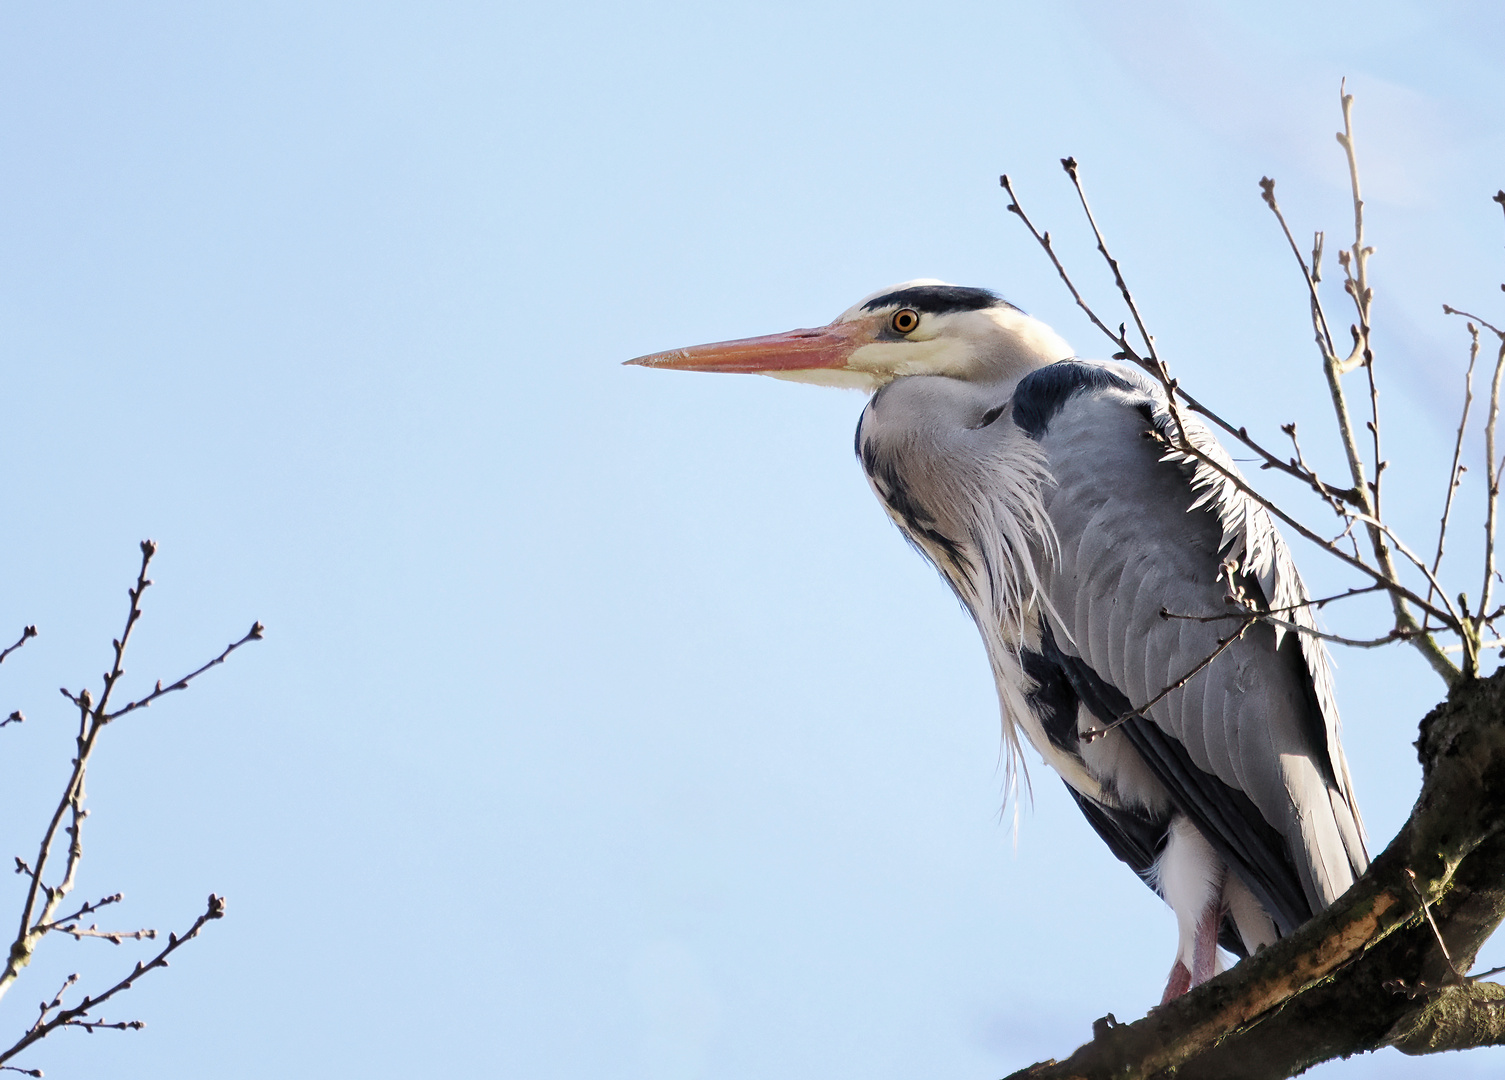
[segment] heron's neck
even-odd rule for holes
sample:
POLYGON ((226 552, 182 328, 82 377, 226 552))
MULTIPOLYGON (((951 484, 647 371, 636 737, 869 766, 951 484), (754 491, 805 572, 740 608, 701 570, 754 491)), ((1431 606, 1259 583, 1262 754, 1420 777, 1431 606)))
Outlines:
POLYGON ((975 337, 972 369, 968 374, 969 380, 979 384, 1007 385, 1010 389, 1032 371, 1074 355, 1070 346, 1049 326, 1013 308, 1001 307, 978 313, 988 320, 988 332, 975 337))

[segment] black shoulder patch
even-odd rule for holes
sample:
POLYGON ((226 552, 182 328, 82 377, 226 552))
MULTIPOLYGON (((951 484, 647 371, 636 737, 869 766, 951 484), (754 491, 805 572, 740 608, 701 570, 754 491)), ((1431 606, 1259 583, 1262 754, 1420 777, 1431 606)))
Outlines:
POLYGON ((1016 388, 1013 398, 1013 420, 1032 438, 1038 440, 1046 433, 1050 422, 1071 397, 1084 390, 1118 389, 1131 392, 1143 389, 1106 367, 1074 360, 1064 360, 1045 366, 1025 377, 1016 388))
POLYGON ((863 305, 863 310, 872 311, 891 306, 908 307, 923 313, 938 314, 984 309, 996 306, 1011 306, 990 290, 978 288, 946 285, 922 285, 899 290, 877 297, 863 305))

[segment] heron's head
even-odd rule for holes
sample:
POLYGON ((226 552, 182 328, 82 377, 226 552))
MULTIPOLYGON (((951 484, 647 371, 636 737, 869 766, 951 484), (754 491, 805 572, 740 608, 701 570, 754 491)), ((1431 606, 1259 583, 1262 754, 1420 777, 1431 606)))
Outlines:
POLYGON ((1049 327, 1018 310, 988 290, 957 286, 922 278, 872 293, 823 327, 690 347, 636 358, 629 364, 681 370, 763 374, 790 380, 874 391, 898 377, 917 375, 945 376, 972 382, 991 382, 1019 378, 1037 367, 1072 356, 1071 348, 1049 327))

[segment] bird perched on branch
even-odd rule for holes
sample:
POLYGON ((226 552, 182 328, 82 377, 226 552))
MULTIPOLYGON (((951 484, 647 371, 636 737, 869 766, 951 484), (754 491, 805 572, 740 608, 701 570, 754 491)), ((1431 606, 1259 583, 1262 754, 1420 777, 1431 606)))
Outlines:
POLYGON ((871 392, 857 430, 856 451, 873 489, 901 531, 939 570, 981 630, 998 691, 1012 764, 1022 735, 1059 774, 1096 832, 1175 911, 1180 936, 1165 1001, 1219 971, 1218 943, 1240 957, 1288 933, 1339 897, 1368 864, 1364 835, 1343 751, 1326 656, 1290 553, 1265 510, 1237 488, 1233 464, 1208 430, 1169 404, 1159 384, 1133 368, 1078 360, 1057 333, 986 290, 923 280, 894 286, 863 299, 827 326, 648 355, 628 362, 652 368, 758 374, 871 392))

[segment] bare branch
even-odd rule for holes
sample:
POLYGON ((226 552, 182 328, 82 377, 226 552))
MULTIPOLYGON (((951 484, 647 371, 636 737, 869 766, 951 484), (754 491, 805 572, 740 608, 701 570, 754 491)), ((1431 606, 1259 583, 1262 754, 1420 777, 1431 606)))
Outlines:
POLYGON ((1444 304, 1443 308, 1444 314, 1456 315, 1483 326, 1505 340, 1505 331, 1495 326, 1487 320, 1481 318, 1469 312, 1444 304))
POLYGON ((1368 287, 1367 262, 1374 249, 1364 244, 1364 208, 1352 121, 1353 96, 1346 93, 1346 79, 1339 85, 1344 131, 1336 134, 1337 142, 1343 147, 1349 171, 1354 222, 1354 241, 1350 249, 1340 252, 1339 258, 1345 272, 1345 289, 1354 302, 1360 322, 1353 331, 1354 343, 1351 353, 1340 363, 1343 374, 1362 364, 1371 363, 1369 314, 1373 291, 1368 287))
POLYGON ((0 664, 29 640, 37 635, 38 631, 36 625, 27 625, 23 630, 21 635, 16 642, 0 651, 0 664))
POLYGON ((1255 616, 1261 619, 1306 609, 1320 609, 1331 603, 1385 590, 1387 586, 1380 582, 1368 586, 1354 587, 1339 593, 1319 598, 1303 600, 1295 604, 1273 607, 1263 612, 1247 609, 1236 612, 1207 616, 1200 616, 1171 612, 1163 607, 1160 612, 1160 618, 1199 622, 1224 621, 1231 618, 1241 618, 1247 615, 1255 616))
POLYGON ((1323 631, 1314 627, 1280 618, 1274 611, 1290 612, 1302 607, 1317 606, 1334 600, 1381 590, 1383 586, 1374 586, 1350 590, 1345 593, 1316 602, 1311 601, 1265 612, 1258 611, 1241 602, 1230 601, 1237 610, 1221 614, 1201 616, 1171 612, 1163 607, 1160 612, 1161 618, 1204 623, 1221 622, 1233 619, 1246 619, 1265 623, 1284 630, 1320 640, 1351 647, 1368 649, 1406 640, 1413 632, 1396 627, 1381 637, 1365 639, 1352 638, 1323 631))
POLYGON ((41 839, 35 864, 29 866, 17 857, 17 870, 31 878, 17 931, 0 974, 0 996, 5 993, 31 959, 37 945, 46 934, 57 930, 76 937, 99 936, 111 940, 150 937, 153 931, 116 932, 76 926, 78 918, 91 909, 88 904, 73 916, 58 918, 57 909, 72 890, 83 854, 82 825, 88 813, 84 808, 86 772, 101 731, 115 719, 137 709, 146 707, 159 697, 184 688, 199 675, 222 662, 239 647, 263 636, 263 626, 257 621, 244 637, 226 647, 217 657, 166 688, 159 682, 151 693, 113 712, 108 711, 109 700, 125 671, 123 660, 133 630, 141 615, 142 596, 152 583, 146 574, 158 546, 149 539, 140 544, 142 558, 136 581, 128 593, 131 601, 122 635, 112 642, 113 658, 97 703, 88 689, 73 693, 64 688, 60 691, 80 713, 71 775, 41 839), (69 838, 61 881, 54 885, 46 884, 45 874, 61 829, 69 838))
POLYGON ((1374 638, 1362 639, 1343 636, 1267 615, 1260 615, 1258 621, 1295 633, 1331 643, 1359 649, 1370 649, 1408 640, 1422 631, 1394 627, 1384 635, 1374 638))
POLYGON ((1406 880, 1417 900, 1421 910, 1432 931, 1441 953, 1455 979, 1460 983, 1465 982, 1465 974, 1459 971, 1450 953, 1446 942, 1433 915, 1428 899, 1418 886, 1416 872, 1406 867, 1403 872, 1406 880))
POLYGON ((116 995, 131 989, 135 981, 152 970, 168 966, 168 957, 188 942, 194 939, 208 922, 222 918, 225 913, 225 900, 211 893, 205 912, 198 917, 185 934, 168 934, 168 944, 146 963, 137 962, 130 973, 101 994, 84 997, 77 1006, 61 1008, 62 990, 51 1004, 43 1006, 43 1018, 9 1048, 0 1053, 0 1066, 59 1028, 74 1026, 87 1029, 104 1028, 118 1030, 144 1028, 141 1021, 115 1022, 111 1023, 89 1019, 89 1014, 116 995), (56 1009, 56 1014, 50 1019, 45 1019, 46 1014, 56 1009))
POLYGON ((1284 611, 1292 611, 1299 607, 1313 607, 1319 609, 1330 603, 1383 590, 1385 586, 1377 583, 1367 586, 1351 588, 1341 593, 1313 600, 1304 601, 1301 605, 1295 605, 1279 608, 1271 608, 1269 613, 1273 614, 1284 611))
POLYGON ((1279 206, 1274 193, 1275 180, 1263 176, 1259 182, 1263 200, 1275 216, 1300 267, 1308 290, 1312 321, 1318 347, 1324 358, 1336 361, 1335 349, 1327 319, 1317 288, 1320 277, 1320 259, 1323 248, 1323 235, 1320 231, 1314 235, 1313 266, 1309 269, 1279 206))
POLYGON ((1061 160, 1062 166, 1071 180, 1097 244, 1097 248, 1111 269, 1115 282, 1134 320, 1141 337, 1149 353, 1152 370, 1168 381, 1168 376, 1156 350, 1153 337, 1148 330, 1130 290, 1122 274, 1119 263, 1108 251, 1104 237, 1097 224, 1080 179, 1078 164, 1073 156, 1061 160))
MULTIPOLYGON (((1366 525, 1371 531, 1388 539, 1391 545, 1424 576, 1444 604, 1448 604, 1448 610, 1454 619, 1461 624, 1467 617, 1467 610, 1460 607, 1456 612, 1443 593, 1440 583, 1427 563, 1398 537, 1391 527, 1371 515, 1355 510, 1350 510, 1346 513, 1355 521, 1366 525)), ((1421 627, 1413 626, 1414 631, 1421 632, 1421 627)), ((1449 624, 1449 628, 1457 629, 1449 624)), ((1396 595, 1392 588, 1392 595, 1396 595)))
MULTIPOLYGON (((1449 473, 1450 479, 1439 526, 1437 545, 1432 570, 1434 576, 1438 573, 1444 552, 1446 535, 1452 504, 1466 467, 1461 464, 1461 453, 1473 399, 1472 380, 1479 351, 1479 338, 1477 326, 1470 322, 1469 327, 1471 338, 1468 365, 1464 382, 1465 394, 1449 473)), ((1433 587, 1429 586, 1428 600, 1433 596, 1433 587)))
POLYGON ((138 709, 145 708, 166 694, 186 689, 191 682, 212 668, 222 663, 235 651, 249 642, 263 640, 265 627, 258 621, 239 639, 226 646, 220 654, 194 671, 165 687, 159 679, 151 692, 114 712, 102 715, 102 722, 107 723, 138 709))
MULTIPOLYGON (((1242 492, 1300 535, 1343 562, 1361 571, 1395 597, 1417 604, 1422 610, 1431 612, 1448 627, 1456 627, 1458 620, 1445 596, 1439 598, 1449 608, 1443 612, 1399 581, 1392 572, 1387 574, 1371 566, 1358 556, 1351 556, 1295 518, 1281 507, 1252 488, 1242 476, 1208 456, 1189 443, 1184 446, 1179 443, 1174 448, 1208 464, 1242 492)), ((1367 524, 1375 524, 1372 517, 1350 510, 1348 514, 1367 524)), ((1408 557, 1426 572, 1426 565, 1408 553, 1408 557)), ((1420 625, 1410 628, 1419 634, 1420 625)))
MULTIPOLYGON (((1316 494, 1325 500, 1337 516, 1347 518, 1346 505, 1357 503, 1357 497, 1351 489, 1341 489, 1332 487, 1319 479, 1314 467, 1310 466, 1305 459, 1297 435, 1297 424, 1293 422, 1282 425, 1281 429, 1290 438, 1295 456, 1292 460, 1290 468, 1283 470, 1306 481, 1316 494)), ((1345 536, 1349 530, 1345 529, 1345 536)))
MULTIPOLYGON (((1491 640, 1482 640, 1478 642, 1476 646, 1477 650, 1481 652, 1498 648, 1505 646, 1505 639, 1497 639, 1491 640)), ((1463 651, 1465 647, 1461 644, 1451 644, 1443 646, 1443 651, 1450 653, 1459 653, 1463 651)))
POLYGON ((141 615, 141 602, 144 592, 153 583, 146 576, 151 561, 157 550, 157 544, 148 538, 140 543, 142 559, 136 585, 128 591, 131 601, 125 628, 120 637, 112 642, 114 658, 111 670, 106 674, 97 711, 102 715, 106 713, 110 697, 116 684, 124 673, 123 658, 132 632, 141 615))
POLYGON ((1480 616, 1490 608, 1494 581, 1496 524, 1501 476, 1505 463, 1497 464, 1496 445, 1496 432, 1499 413, 1502 379, 1505 375, 1505 337, 1502 341, 1491 383, 1490 398, 1485 428, 1487 482, 1486 504, 1484 578, 1478 610, 1480 616))
POLYGON ((38 1018, 29 1030, 37 1030, 45 1023, 49 1012, 61 1007, 63 994, 71 987, 79 981, 79 975, 75 973, 67 977, 51 1001, 40 1002, 38 1018))
POLYGON ((67 1020, 62 1026, 79 1027, 91 1034, 96 1030, 141 1030, 146 1026, 144 1021, 135 1020, 131 1021, 111 1022, 100 1020, 67 1020))
POLYGON ((154 940, 158 935, 157 930, 148 928, 131 931, 101 931, 95 923, 86 929, 75 925, 54 925, 49 929, 55 929, 78 940, 88 936, 107 940, 116 945, 122 944, 124 940, 154 940))
MULTIPOLYGON (((1379 525, 1379 483, 1385 464, 1379 453, 1378 392, 1373 376, 1369 334, 1372 293, 1367 280, 1367 260, 1374 250, 1363 242, 1363 206, 1352 122, 1352 95, 1340 90, 1345 129, 1336 136, 1348 159, 1356 235, 1352 246, 1338 257, 1345 271, 1345 290, 1355 302, 1360 321, 1352 329, 1354 348, 1346 359, 1337 358, 1328 321, 1317 291, 1317 277, 1309 271, 1274 196, 1274 180, 1261 179, 1262 197, 1275 215, 1302 271, 1312 311, 1313 324, 1343 448, 1347 457, 1360 512, 1368 519, 1370 543, 1380 570, 1376 579, 1400 582, 1387 539, 1394 542, 1394 534, 1379 525), (1373 420, 1369 421, 1375 453, 1375 480, 1371 486, 1349 414, 1341 376, 1362 363, 1368 367, 1373 420)), ((1434 670, 1451 686, 1461 675, 1423 625, 1418 623, 1408 604, 1417 599, 1394 587, 1391 597, 1396 624, 1426 657, 1434 670)), ((1441 622, 1468 639, 1467 611, 1441 622)), ((1430 585, 1436 581, 1428 566, 1423 568, 1430 585)), ((1444 592, 1437 592, 1447 606, 1452 610, 1444 592)), ((1319 236, 1313 259, 1321 253, 1319 236)), ((1424 617, 1436 615, 1423 606, 1424 617)))
POLYGON ((1000 183, 1011 201, 1006 209, 1017 216, 1046 253, 1077 305, 1100 331, 1123 350, 1132 354, 1127 357, 1142 367, 1146 362, 1131 350, 1124 338, 1110 329, 1085 300, 1053 248, 1049 233, 1039 231, 1024 210, 1013 189, 1007 174, 1000 176, 1000 183))

